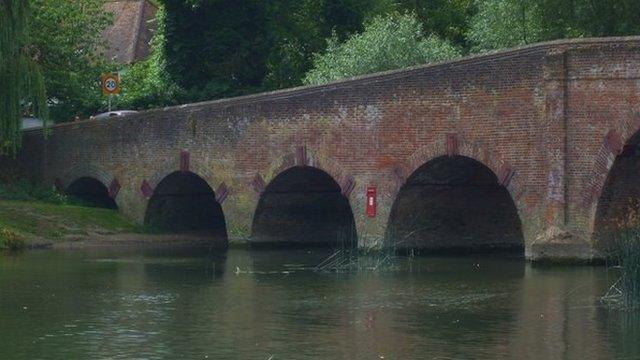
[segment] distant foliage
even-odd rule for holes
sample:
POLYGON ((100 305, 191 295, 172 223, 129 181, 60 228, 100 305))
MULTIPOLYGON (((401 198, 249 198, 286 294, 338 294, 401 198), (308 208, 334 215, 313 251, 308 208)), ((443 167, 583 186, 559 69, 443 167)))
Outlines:
POLYGON ((364 21, 373 17, 393 11, 397 6, 393 0, 282 0, 272 2, 269 8, 269 30, 272 46, 266 59, 267 73, 263 83, 264 88, 269 90, 300 85, 307 71, 312 67, 314 54, 325 50, 327 45, 327 38, 335 36, 339 41, 343 41, 353 34, 362 30, 364 21))
POLYGON ((19 143, 19 117, 23 115, 45 116, 48 109, 54 121, 70 121, 77 115, 83 118, 105 110, 106 102, 99 89, 99 73, 106 71, 122 71, 123 93, 113 101, 116 108, 144 109, 240 95, 338 79, 343 77, 396 68, 455 57, 464 54, 500 49, 559 38, 640 34, 640 1, 634 0, 256 0, 153 0, 160 8, 157 24, 159 28, 152 41, 153 55, 148 59, 130 66, 117 66, 101 56, 103 30, 112 20, 112 15, 103 11, 104 0, 0 0, 2 58, 0 76, 0 152, 15 152, 19 143), (27 4, 32 6, 31 16, 26 18, 27 4), (409 20, 398 13, 412 13, 409 20))
POLYGON ((423 34, 422 25, 415 15, 394 13, 389 15, 376 17, 366 25, 364 31, 351 37, 341 44, 335 36, 330 38, 326 52, 315 57, 313 69, 308 72, 304 80, 305 84, 320 84, 347 77, 400 68, 460 57, 461 51, 448 42, 433 35, 427 36, 423 34))
POLYGON ((33 9, 30 26, 31 32, 30 46, 35 54, 34 59, 42 70, 44 76, 50 113, 55 121, 72 121, 75 116, 86 117, 92 115, 102 107, 102 96, 99 85, 100 73, 111 67, 101 54, 103 49, 101 33, 112 22, 112 15, 103 10, 104 0, 84 0, 80 1, 58 0, 29 0, 33 9))
POLYGON ((266 74, 265 58, 269 48, 267 25, 267 2, 260 0, 220 0, 216 1, 194 0, 165 0, 164 41, 162 45, 166 63, 167 73, 171 81, 184 90, 190 102, 260 91, 262 80, 266 74))
POLYGON ((353 33, 362 30, 363 21, 370 15, 391 11, 395 5, 391 0, 284 0, 274 1, 252 0, 219 0, 215 1, 193 0, 164 0, 163 30, 162 41, 156 45, 161 48, 164 64, 169 80, 181 90, 180 96, 187 102, 233 96, 299 85, 313 61, 313 54, 324 50, 327 44, 325 39, 334 33, 341 42, 353 33))
POLYGON ((122 91, 120 96, 116 100, 114 104, 120 108, 133 109, 144 109, 171 105, 175 105, 182 101, 186 102, 191 99, 186 98, 184 90, 173 81, 167 69, 164 44, 165 44, 165 22, 166 12, 164 8, 160 6, 156 19, 158 26, 155 34, 151 42, 151 46, 153 50, 151 56, 147 59, 134 64, 130 66, 122 73, 121 80, 122 91))
POLYGON ((640 34, 640 1, 634 0, 601 0, 597 1, 587 0, 477 0, 478 11, 471 20, 468 32, 468 37, 472 52, 507 48, 542 41, 566 38, 587 37, 598 37, 640 34))
POLYGON ((519 46, 543 40, 543 31, 538 6, 534 0, 487 0, 480 1, 478 14, 472 19, 468 37, 473 46, 473 51, 481 51, 519 46))
POLYGON ((470 21, 477 12, 477 7, 476 0, 396 0, 398 10, 411 12, 415 13, 423 26, 425 34, 433 34, 443 39, 447 40, 460 47, 467 48, 468 44, 467 33, 470 27, 470 21))

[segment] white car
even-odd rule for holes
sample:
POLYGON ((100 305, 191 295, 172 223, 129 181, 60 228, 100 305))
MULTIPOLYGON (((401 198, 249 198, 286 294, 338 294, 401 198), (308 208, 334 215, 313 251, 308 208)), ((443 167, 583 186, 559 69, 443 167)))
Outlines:
POLYGON ((117 110, 119 111, 114 111, 102 113, 97 115, 91 116, 90 119, 95 119, 100 120, 107 119, 115 117, 120 117, 138 113, 138 111, 130 110, 117 110))
POLYGON ((24 130, 31 129, 42 128, 44 124, 42 120, 37 118, 22 118, 21 123, 21 129, 24 130))

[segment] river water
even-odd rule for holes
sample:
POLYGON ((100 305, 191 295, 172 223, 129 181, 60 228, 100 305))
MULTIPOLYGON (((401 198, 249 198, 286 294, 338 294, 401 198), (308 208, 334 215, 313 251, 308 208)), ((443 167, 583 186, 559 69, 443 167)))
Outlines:
POLYGON ((640 359, 640 316, 608 309, 598 301, 616 275, 602 267, 535 266, 516 258, 467 256, 402 258, 378 271, 363 270, 350 273, 322 273, 312 269, 330 254, 324 250, 259 251, 233 250, 220 254, 201 252, 96 249, 68 251, 33 251, 18 255, 0 255, 0 359, 396 359, 640 359))

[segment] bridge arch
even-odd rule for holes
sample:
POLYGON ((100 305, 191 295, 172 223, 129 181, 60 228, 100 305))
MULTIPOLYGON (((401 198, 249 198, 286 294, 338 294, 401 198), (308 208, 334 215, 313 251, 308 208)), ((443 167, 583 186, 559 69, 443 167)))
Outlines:
MULTIPOLYGON (((267 185, 269 183, 283 172, 295 166, 309 166, 317 168, 321 170, 327 174, 343 188, 347 187, 347 183, 355 180, 340 166, 338 161, 316 152, 308 153, 306 147, 299 147, 302 151, 302 155, 303 159, 297 159, 298 155, 295 151, 289 152, 277 158, 271 162, 264 175, 264 180, 267 185), (301 161, 303 164, 296 164, 301 161)), ((342 189, 349 199, 352 193, 347 189, 342 189)))
POLYGON ((215 189, 221 184, 223 184, 222 179, 215 174, 210 168, 204 165, 199 161, 195 161, 191 157, 188 162, 189 163, 187 167, 183 169, 181 167, 181 158, 179 153, 175 153, 177 155, 161 163, 147 180, 150 187, 155 189, 159 183, 169 175, 177 171, 192 172, 202 178, 215 189))
POLYGON ((629 221, 629 216, 640 215, 640 166, 640 122, 633 124, 622 124, 618 128, 609 130, 604 139, 593 166, 594 172, 591 185, 591 191, 587 191, 584 199, 586 204, 590 205, 589 224, 592 236, 592 242, 596 249, 604 255, 609 251, 617 231, 626 226, 629 221))
POLYGON ((185 233, 197 235, 205 235, 217 241, 227 241, 226 221, 223 210, 214 190, 204 178, 191 171, 181 171, 177 170, 168 174, 153 187, 153 192, 148 200, 143 223, 154 228, 169 233, 185 233))
MULTIPOLYGON (((274 172, 268 177, 269 181, 261 192, 253 217, 251 240, 254 245, 289 246, 315 246, 349 248, 357 247, 356 225, 348 195, 344 193, 343 188, 329 172, 317 166, 302 165, 294 165, 285 157, 277 166, 278 172, 274 172)), ((317 164, 321 163, 310 157, 306 162, 317 164)))
POLYGON ((117 199, 120 186, 116 179, 113 175, 99 167, 91 164, 83 164, 75 167, 61 179, 58 179, 59 185, 63 186, 65 193, 91 206, 113 209, 118 209, 117 199))
POLYGON ((486 147, 464 139, 456 134, 454 138, 455 145, 449 147, 448 141, 449 137, 445 136, 420 147, 395 168, 396 184, 396 191, 393 195, 397 196, 398 192, 409 176, 426 163, 439 157, 446 156, 453 156, 457 155, 470 158, 482 164, 493 172, 503 184, 514 200, 520 216, 524 217, 525 206, 519 201, 527 191, 526 187, 521 179, 516 175, 517 170, 504 160, 500 154, 486 147))
POLYGON ((387 223, 385 235, 386 245, 395 247, 401 251, 416 249, 427 251, 462 251, 466 252, 511 251, 522 253, 525 245, 524 232, 521 216, 524 209, 518 199, 525 192, 515 175, 515 170, 493 153, 475 144, 456 138, 453 147, 450 140, 439 141, 419 149, 405 162, 395 169, 397 187, 387 223))

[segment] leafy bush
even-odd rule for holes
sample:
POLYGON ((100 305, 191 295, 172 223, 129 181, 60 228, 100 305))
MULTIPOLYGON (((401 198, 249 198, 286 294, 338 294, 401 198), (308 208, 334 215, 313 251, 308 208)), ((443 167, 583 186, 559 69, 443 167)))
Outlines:
POLYGON ((22 180, 18 180, 7 183, 0 183, 0 199, 5 200, 37 200, 57 204, 65 204, 69 201, 66 195, 58 191, 52 186, 48 186, 38 183, 22 180))
POLYGON ((354 35, 341 44, 335 35, 328 40, 328 46, 325 54, 316 54, 314 61, 314 68, 308 72, 304 81, 307 84, 321 84, 342 78, 388 70, 397 69, 432 62, 456 58, 461 55, 461 51, 448 42, 433 35, 424 37, 422 23, 412 14, 408 13, 402 14, 395 12, 388 15, 375 17, 371 22, 365 24, 365 29, 362 33, 354 35))
POLYGON ((0 228, 0 249, 7 249, 12 251, 21 250, 26 247, 26 238, 14 230, 7 228, 0 228))
POLYGON ((545 39, 540 10, 536 1, 500 0, 479 1, 479 11, 471 20, 470 30, 467 35, 476 52, 513 47, 532 43, 545 39))

